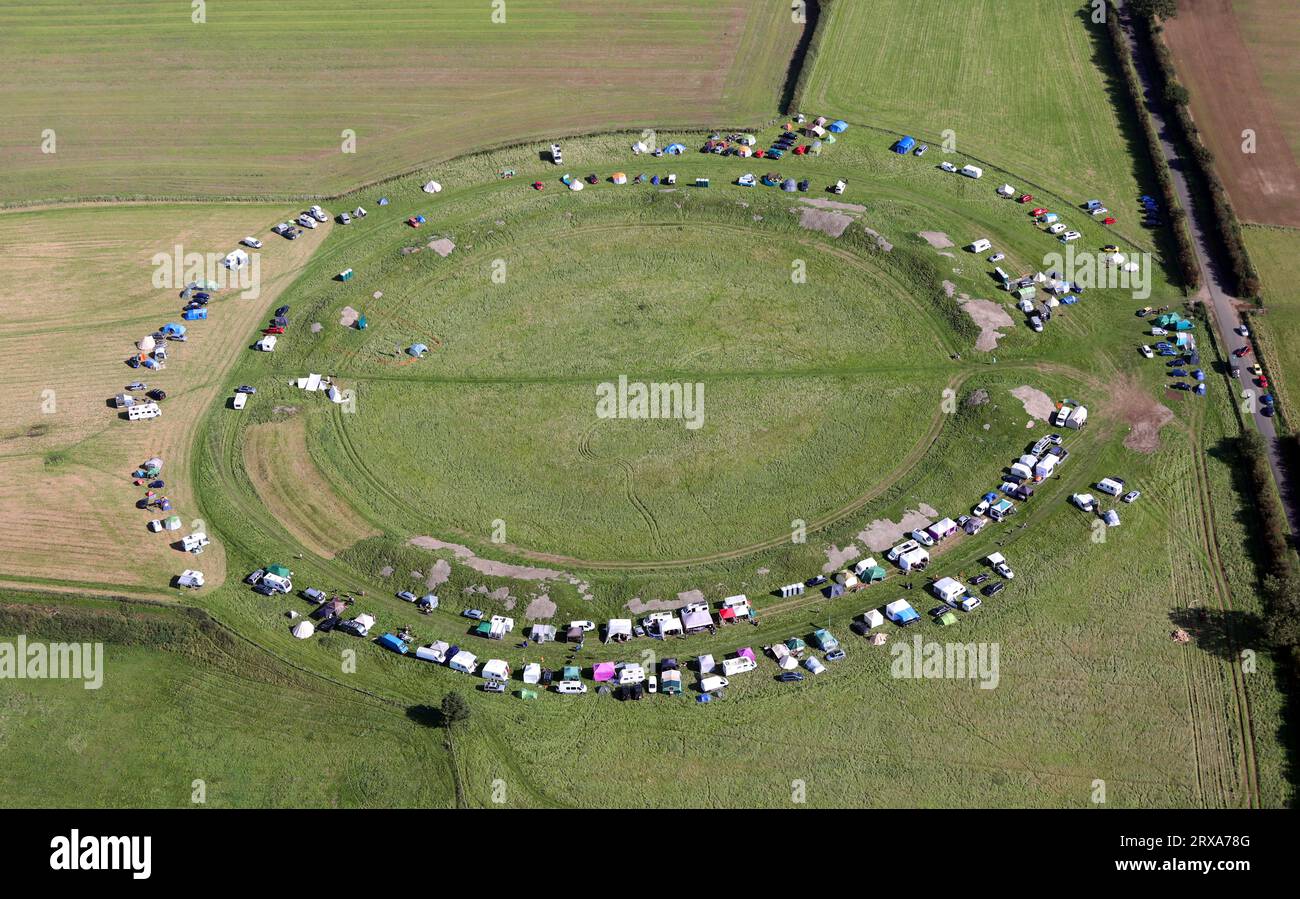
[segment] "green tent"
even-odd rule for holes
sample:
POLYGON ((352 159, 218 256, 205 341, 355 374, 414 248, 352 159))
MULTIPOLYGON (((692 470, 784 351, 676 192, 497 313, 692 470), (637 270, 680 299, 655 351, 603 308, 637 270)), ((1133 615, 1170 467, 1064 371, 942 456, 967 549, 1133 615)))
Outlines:
POLYGON ((1180 318, 1178 314, 1170 312, 1162 314, 1155 319, 1156 326, 1163 328, 1167 328, 1176 325, 1180 318))
POLYGON ((483 637, 489 637, 491 634, 491 621, 481 621, 474 629, 474 633, 483 637))
POLYGON ((886 570, 880 566, 872 566, 865 571, 861 579, 869 584, 884 580, 886 576, 886 570))
POLYGON ((536 699, 538 696, 537 692, 533 690, 525 688, 520 690, 518 693, 519 698, 524 699, 536 699))
POLYGON ((951 611, 947 611, 937 618, 937 622, 942 626, 951 626, 957 623, 957 616, 951 611))
POLYGON ((792 637, 785 641, 785 644, 788 649, 792 651, 801 651, 805 649, 806 645, 804 641, 797 637, 792 637))
POLYGON ((292 573, 286 566, 278 564, 274 564, 267 567, 267 573, 283 578, 290 578, 292 573))

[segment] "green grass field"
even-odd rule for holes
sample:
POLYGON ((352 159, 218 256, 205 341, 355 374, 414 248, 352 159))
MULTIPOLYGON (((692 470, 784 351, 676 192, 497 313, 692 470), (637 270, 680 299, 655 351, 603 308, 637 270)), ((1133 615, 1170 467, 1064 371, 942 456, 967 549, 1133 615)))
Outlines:
MULTIPOLYGON (((855 124, 816 159, 632 158, 633 131, 566 141, 567 172, 678 174, 677 188, 601 183, 570 193, 531 144, 450 159, 435 170, 444 192, 423 194, 424 174, 357 189, 326 208, 368 208, 366 218, 309 234, 309 252, 275 270, 280 291, 249 308, 220 299, 192 344, 229 334, 225 357, 204 367, 210 391, 185 427, 180 478, 221 555, 226 579, 178 599, 204 614, 148 607, 110 620, 121 600, 70 599, 68 617, 49 616, 50 595, 5 592, 0 633, 107 640, 112 664, 97 696, 68 683, 0 684, 4 804, 58 805, 76 781, 81 804, 188 805, 191 780, 208 778, 212 805, 783 807, 803 790, 814 807, 1092 807, 1100 780, 1113 807, 1281 807, 1292 800, 1282 704, 1268 656, 1247 672, 1238 653, 1261 639, 1251 513, 1229 442, 1240 426, 1212 336, 1197 326, 1210 392, 1204 399, 1168 389, 1168 368, 1137 354, 1146 337, 1135 307, 1182 303, 1150 234, 1124 222, 1110 230, 1071 208, 1095 192, 1123 198, 1150 187, 1127 155, 1125 115, 1112 108, 1093 29, 1071 4, 1017 4, 1015 23, 1055 49, 978 55, 1012 18, 981 6, 968 31, 943 30, 925 7, 895 1, 883 7, 832 6, 805 104, 855 124), (409 627, 420 645, 440 638, 514 666, 513 691, 524 663, 580 665, 726 654, 831 627, 848 656, 799 684, 780 683, 768 658, 708 706, 688 695, 621 704, 606 696, 490 696, 472 679, 337 632, 294 640, 286 613, 310 610, 300 597, 261 597, 238 579, 270 561, 290 565, 296 586, 354 593, 380 634, 409 627), (774 597, 775 588, 880 552, 868 543, 902 538, 901 520, 925 508, 956 517, 1001 483, 1004 467, 1050 429, 1032 408, 1035 397, 1088 404, 1090 427, 1063 436, 1070 459, 1008 521, 942 544, 924 576, 890 570, 885 583, 841 597, 774 597), (1112 242, 1154 264, 1150 296, 1096 286, 1035 334, 967 243, 987 236, 1015 274, 1053 267, 1061 245, 994 190, 1002 181, 1025 185, 1081 232, 1080 253, 1112 242), (758 622, 665 642, 517 645, 528 620, 633 617, 697 593, 712 601, 743 591, 754 601, 758 622), (874 125, 934 136, 948 123, 929 79, 882 76, 903 64, 896 46, 926 32, 914 70, 978 58, 985 72, 952 72, 959 144, 985 161, 981 181, 940 172, 937 157, 896 157, 874 125), (704 426, 597 418, 595 385, 618 378, 705 383, 704 426), (1001 661, 995 690, 961 679, 897 678, 891 649, 913 639, 995 645, 1001 661), (928 575, 972 578, 995 549, 1017 570, 1006 590, 948 630, 929 620, 928 575), (1118 528, 1100 529, 1067 498, 1109 474, 1143 491, 1118 528), (876 648, 848 628, 852 617, 903 596, 927 619, 876 648), (289 302, 292 325, 273 354, 251 351, 262 313, 289 302), (515 617, 517 632, 499 643, 468 634, 467 608, 515 617), (355 392, 355 413, 291 383, 314 371, 355 392), (454 689, 468 700, 471 720, 448 734, 428 710, 454 689), (732 184, 742 172, 808 178, 806 195, 732 184), (989 117, 975 77, 1028 124, 1020 139, 989 117), (394 593, 437 591, 441 607, 423 616, 394 593), (131 759, 117 782, 102 775, 102 744, 131 759), (231 387, 259 387, 243 413, 226 407, 231 387), (1007 322, 982 350, 980 315, 1007 322), (365 331, 342 325, 345 308, 367 315, 365 331), (1079 154, 1073 173, 1050 165, 1054 154, 1079 154), (417 340, 432 350, 417 362, 403 352, 417 340), (838 198, 824 190, 842 177, 850 188, 838 198)), ((173 313, 174 297, 159 293, 140 322, 173 313)), ((699 146, 704 134, 664 130, 656 140, 699 146)))
POLYGON ((1292 387, 1300 375, 1300 355, 1295 344, 1300 337, 1300 307, 1293 294, 1291 286, 1300 275, 1296 249, 1300 235, 1293 229, 1247 225, 1244 229, 1246 247, 1262 279, 1265 313, 1249 318, 1261 345, 1263 359, 1268 369, 1266 373, 1273 381, 1270 388, 1277 396, 1284 420, 1291 427, 1291 402, 1296 396, 1292 387))

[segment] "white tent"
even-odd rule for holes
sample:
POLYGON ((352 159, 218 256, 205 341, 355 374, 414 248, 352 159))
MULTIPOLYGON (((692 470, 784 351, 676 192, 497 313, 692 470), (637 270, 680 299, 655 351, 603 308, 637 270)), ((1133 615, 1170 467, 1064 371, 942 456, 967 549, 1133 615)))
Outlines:
POLYGON ((862 619, 865 625, 869 628, 874 628, 884 624, 884 617, 878 609, 872 609, 862 614, 862 619))
POLYGON ((537 663, 529 663, 524 668, 522 674, 522 679, 525 684, 536 684, 540 682, 541 676, 541 666, 537 663))
POLYGON ((138 341, 136 345, 139 350, 147 353, 152 351, 156 345, 155 339, 151 336, 147 336, 138 341))
POLYGON ((441 192, 442 186, 439 182, 432 180, 423 185, 423 191, 430 194, 435 194, 441 192))
POLYGON ((604 642, 607 643, 620 638, 625 640, 631 638, 633 631, 633 623, 631 619, 612 619, 608 622, 606 637, 604 642))
POLYGON ((568 186, 571 191, 577 192, 584 189, 584 183, 579 179, 575 178, 569 182, 568 186))
POLYGON ((328 398, 333 402, 337 404, 341 404, 345 401, 346 397, 343 392, 339 390, 337 386, 332 386, 328 389, 327 394, 328 398))
POLYGON ((306 639, 312 636, 315 630, 315 626, 308 620, 303 620, 294 625, 291 630, 292 635, 298 639, 306 639))

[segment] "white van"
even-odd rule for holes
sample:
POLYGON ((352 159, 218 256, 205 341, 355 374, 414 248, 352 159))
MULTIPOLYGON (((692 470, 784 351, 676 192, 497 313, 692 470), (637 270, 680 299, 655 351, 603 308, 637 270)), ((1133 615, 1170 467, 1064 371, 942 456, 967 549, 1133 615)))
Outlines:
POLYGON ((154 403, 138 403, 127 408, 128 420, 133 421, 147 419, 152 419, 160 416, 161 410, 158 404, 154 403))
POLYGON ((753 659, 743 656, 735 658, 727 659, 723 660, 722 665, 723 674, 728 677, 754 670, 757 666, 753 659))
POLYGON ((242 410, 246 404, 248 395, 244 393, 238 393, 233 396, 232 405, 235 410, 242 410))
POLYGON ((585 694, 588 689, 586 685, 579 681, 560 681, 555 686, 556 692, 562 694, 585 694))
POLYGON ((701 690, 706 693, 714 692, 728 686, 729 682, 727 678, 722 676, 712 675, 702 679, 700 683, 701 690))

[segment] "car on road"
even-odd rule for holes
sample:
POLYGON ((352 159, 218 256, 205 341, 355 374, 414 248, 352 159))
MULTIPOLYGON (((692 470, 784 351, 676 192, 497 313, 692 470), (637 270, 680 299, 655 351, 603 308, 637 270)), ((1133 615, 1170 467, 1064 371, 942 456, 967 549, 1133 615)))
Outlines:
POLYGON ((1006 587, 1006 582, 1000 581, 988 585, 981 590, 982 594, 986 597, 992 597, 1003 591, 1006 587))
POLYGON ((1249 329, 1246 325, 1242 324, 1234 329, 1237 334, 1243 337, 1249 337, 1250 335, 1249 329))
POLYGON ((1124 503, 1131 503, 1137 500, 1141 496, 1141 492, 1137 490, 1134 490, 1127 493, 1121 498, 1124 503))
POLYGON ((1256 376, 1263 375, 1262 366, 1258 363, 1254 363, 1250 368, 1251 373, 1256 376))
POLYGON ((1233 351, 1233 353, 1236 357, 1241 358, 1250 354, 1252 351, 1251 345, 1247 344, 1233 351))
POLYGON ((1275 406, 1271 404, 1266 404, 1261 407, 1260 411, 1263 416, 1272 418, 1275 413, 1275 406))
POLYGON ((1261 374, 1256 380, 1257 385, 1261 388, 1267 389, 1269 386, 1269 382, 1267 377, 1261 374))

